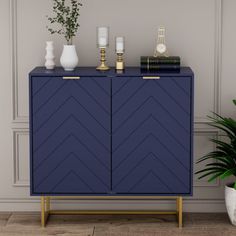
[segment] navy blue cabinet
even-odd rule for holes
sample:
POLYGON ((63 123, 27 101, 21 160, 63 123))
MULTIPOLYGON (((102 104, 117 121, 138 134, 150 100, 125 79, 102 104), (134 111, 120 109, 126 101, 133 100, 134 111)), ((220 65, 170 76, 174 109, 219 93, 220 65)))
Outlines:
POLYGON ((190 68, 182 68, 180 73, 144 74, 137 68, 128 68, 121 74, 113 70, 106 72, 100 72, 92 68, 79 68, 73 72, 65 72, 60 67, 51 72, 39 67, 30 72, 30 115, 31 195, 38 195, 188 195, 192 195, 192 154, 193 112, 193 74, 190 68))

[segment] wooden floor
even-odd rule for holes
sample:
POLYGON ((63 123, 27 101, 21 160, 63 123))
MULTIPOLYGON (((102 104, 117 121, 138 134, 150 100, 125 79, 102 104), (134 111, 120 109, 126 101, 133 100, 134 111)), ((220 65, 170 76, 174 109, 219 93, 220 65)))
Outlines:
POLYGON ((30 236, 39 235, 57 235, 64 236, 68 235, 81 236, 143 236, 165 236, 184 235, 189 236, 193 235, 200 236, 236 236, 236 227, 231 225, 226 214, 184 214, 184 228, 180 229, 177 226, 175 216, 126 216, 128 215, 122 216, 117 215, 109 216, 50 216, 50 218, 47 226, 44 230, 40 226, 40 220, 39 213, 0 213, 0 235, 26 235, 30 236))

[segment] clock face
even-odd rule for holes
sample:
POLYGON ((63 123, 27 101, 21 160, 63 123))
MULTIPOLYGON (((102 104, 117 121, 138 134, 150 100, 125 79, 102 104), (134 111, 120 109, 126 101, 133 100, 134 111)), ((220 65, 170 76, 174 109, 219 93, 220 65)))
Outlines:
POLYGON ((158 44, 156 49, 157 49, 158 52, 162 54, 166 52, 166 48, 167 49, 165 44, 158 44))

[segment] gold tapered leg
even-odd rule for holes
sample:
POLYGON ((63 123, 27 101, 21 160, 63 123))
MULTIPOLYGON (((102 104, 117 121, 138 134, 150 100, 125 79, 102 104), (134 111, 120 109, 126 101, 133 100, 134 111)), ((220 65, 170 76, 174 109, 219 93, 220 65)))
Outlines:
POLYGON ((43 197, 42 195, 41 200, 41 226, 44 227, 46 226, 46 223, 50 213, 50 197, 43 197))
POLYGON ((182 214, 183 210, 183 201, 182 197, 178 197, 177 200, 177 215, 179 228, 182 228, 183 222, 183 212, 182 214))
POLYGON ((46 222, 45 215, 45 197, 42 196, 41 199, 41 226, 44 227, 45 227, 45 220, 46 222))
POLYGON ((178 214, 179 208, 179 198, 181 197, 177 197, 176 200, 176 208, 178 214))
POLYGON ((50 197, 46 197, 46 212, 49 213, 50 211, 50 197))

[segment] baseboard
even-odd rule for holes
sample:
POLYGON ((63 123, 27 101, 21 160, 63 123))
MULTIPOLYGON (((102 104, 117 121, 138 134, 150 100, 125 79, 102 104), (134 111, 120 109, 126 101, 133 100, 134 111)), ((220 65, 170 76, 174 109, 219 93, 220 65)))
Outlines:
MULTIPOLYGON (((110 201, 104 200, 92 201, 82 200, 84 201, 72 200, 57 200, 52 202, 52 209, 64 210, 66 209, 71 210, 75 209, 86 210, 170 210, 175 209, 175 201, 165 201, 167 200, 151 201, 122 201, 114 200, 110 201)), ((223 199, 215 200, 204 200, 206 199, 193 200, 185 199, 184 202, 184 212, 226 212, 225 204, 223 199)), ((32 211, 40 211, 40 199, 0 199, 0 211, 25 211, 23 212, 32 211)))

